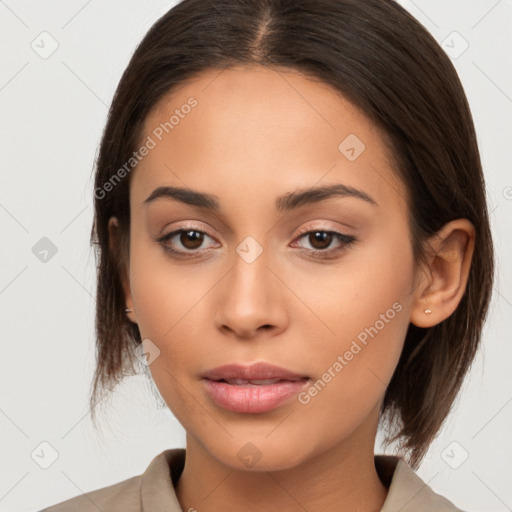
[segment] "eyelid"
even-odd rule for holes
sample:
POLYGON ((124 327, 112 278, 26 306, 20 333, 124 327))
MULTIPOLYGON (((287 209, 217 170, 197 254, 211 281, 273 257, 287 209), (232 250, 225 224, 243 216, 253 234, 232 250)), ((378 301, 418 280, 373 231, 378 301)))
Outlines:
POLYGON ((310 225, 305 227, 298 230, 297 236, 299 236, 312 231, 316 231, 335 232, 344 235, 348 237, 353 236, 339 228, 332 226, 321 225, 321 226, 314 225, 310 225))
MULTIPOLYGON (((316 232, 322 232, 333 233, 340 246, 323 250, 319 250, 303 248, 299 248, 302 252, 318 254, 314 257, 318 259, 336 257, 337 253, 342 252, 344 248, 357 242, 356 237, 331 226, 307 226, 299 229, 299 232, 295 235, 292 244, 305 237, 303 235, 316 232)), ((214 236, 209 233, 209 231, 200 227, 196 224, 190 224, 186 222, 180 225, 165 234, 158 237, 156 241, 164 246, 165 250, 178 256, 189 257, 193 257, 210 251, 212 248, 199 249, 193 250, 174 249, 165 243, 179 234, 188 231, 195 231, 206 235, 217 243, 219 243, 214 236)))
MULTIPOLYGON (((200 232, 207 234, 210 238, 215 239, 215 237, 206 229, 201 227, 197 224, 187 224, 186 221, 184 225, 180 225, 165 234, 158 236, 159 239, 166 237, 173 233, 181 231, 192 230, 200 232)), ((305 226, 307 227, 300 228, 297 233, 295 238, 301 235, 315 230, 322 231, 331 231, 350 236, 346 233, 338 229, 331 226, 305 226)), ((201 222, 199 221, 190 221, 193 222, 201 222)))
POLYGON ((218 242, 217 238, 212 234, 208 228, 203 227, 201 221, 197 221, 178 221, 177 226, 169 228, 169 225, 166 225, 164 229, 160 230, 162 234, 156 237, 157 240, 168 237, 172 234, 176 235, 176 232, 187 231, 195 231, 206 234, 211 238, 218 242))
POLYGON ((302 239, 305 235, 317 232, 333 233, 335 237, 341 245, 341 247, 327 249, 325 250, 303 249, 304 251, 317 253, 319 257, 328 257, 329 254, 335 254, 348 246, 358 242, 358 238, 352 235, 333 227, 324 227, 309 227, 301 228, 298 234, 294 239, 294 243, 297 241, 302 239))

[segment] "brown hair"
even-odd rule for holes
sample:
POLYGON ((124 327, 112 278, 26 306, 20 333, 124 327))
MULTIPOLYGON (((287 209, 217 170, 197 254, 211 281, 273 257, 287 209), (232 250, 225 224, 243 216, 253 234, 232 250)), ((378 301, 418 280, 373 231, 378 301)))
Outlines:
POLYGON ((387 442, 397 441, 408 462, 416 469, 449 412, 478 348, 492 290, 494 258, 480 157, 469 104, 453 64, 432 36, 412 15, 392 0, 185 0, 173 7, 153 25, 135 51, 115 93, 100 146, 95 179, 95 218, 90 240, 96 246, 98 263, 96 316, 97 364, 90 401, 92 416, 101 390, 115 386, 125 375, 133 374, 134 347, 141 342, 138 326, 127 319, 119 271, 129 263, 129 186, 131 173, 107 189, 105 185, 136 150, 144 120, 163 95, 207 69, 221 69, 236 66, 263 65, 297 70, 338 90, 382 130, 396 164, 396 171, 405 184, 408 194, 410 233, 416 266, 424 261, 424 241, 450 220, 468 218, 476 229, 476 242, 466 290, 456 311, 441 323, 425 330, 410 323, 401 357, 385 395, 381 411, 381 427, 385 428, 387 442), (109 251, 108 220, 113 215, 119 219, 123 243, 118 251, 109 251))

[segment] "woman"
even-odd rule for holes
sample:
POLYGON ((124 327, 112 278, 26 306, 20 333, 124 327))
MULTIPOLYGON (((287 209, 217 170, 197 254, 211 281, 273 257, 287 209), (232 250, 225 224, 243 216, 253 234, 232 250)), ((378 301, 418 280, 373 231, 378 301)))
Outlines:
POLYGON ((434 39, 413 17, 392 0, 314 0, 299 2, 288 0, 183 0, 155 23, 136 50, 118 86, 101 143, 95 182, 95 218, 92 235, 99 256, 96 325, 98 361, 90 410, 103 390, 111 388, 140 361, 147 366, 164 401, 188 433, 186 449, 167 450, 155 457, 144 474, 46 508, 50 511, 270 510, 451 511, 461 510, 437 494, 414 473, 448 414, 478 348, 492 290, 493 253, 482 171, 472 118, 456 70, 434 39), (373 454, 378 428, 398 448, 397 456, 373 454))

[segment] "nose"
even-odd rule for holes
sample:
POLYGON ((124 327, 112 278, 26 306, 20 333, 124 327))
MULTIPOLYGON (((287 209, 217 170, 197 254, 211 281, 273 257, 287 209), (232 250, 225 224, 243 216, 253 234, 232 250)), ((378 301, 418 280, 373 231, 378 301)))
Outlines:
POLYGON ((226 333, 230 333, 238 338, 250 339, 260 336, 264 333, 274 336, 286 328, 287 318, 285 303, 285 287, 280 279, 276 276, 277 270, 268 265, 273 265, 265 250, 251 262, 251 258, 246 258, 243 252, 235 253, 232 266, 218 288, 216 300, 217 306, 215 315, 217 327, 226 333))

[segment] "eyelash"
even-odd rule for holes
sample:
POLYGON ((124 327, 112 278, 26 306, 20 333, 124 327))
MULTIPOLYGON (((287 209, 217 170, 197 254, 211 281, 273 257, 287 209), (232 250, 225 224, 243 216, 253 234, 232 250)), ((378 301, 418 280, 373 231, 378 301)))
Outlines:
MULTIPOLYGON (((301 249, 304 251, 310 253, 318 253, 312 256, 319 259, 326 258, 331 258, 333 254, 337 254, 356 242, 357 240, 354 236, 348 235, 338 231, 318 228, 316 229, 305 229, 300 231, 297 239, 304 238, 306 235, 319 232, 331 234, 341 243, 341 246, 333 249, 301 249)), ((206 235, 212 238, 208 233, 193 226, 188 227, 184 227, 173 231, 163 236, 156 241, 161 244, 166 251, 175 256, 185 258, 196 255, 195 254, 201 250, 197 248, 195 251, 189 250, 184 251, 171 248, 167 241, 173 238, 174 236, 192 231, 198 233, 206 235)))

